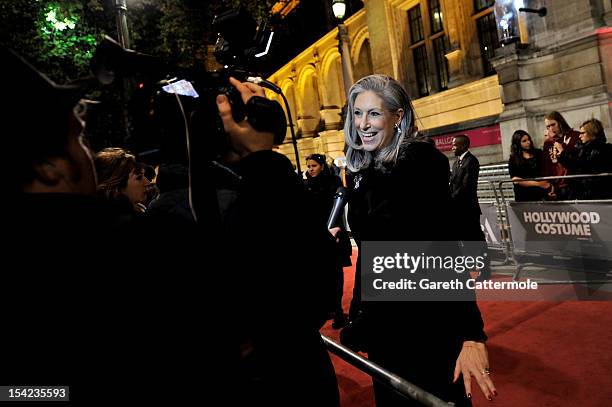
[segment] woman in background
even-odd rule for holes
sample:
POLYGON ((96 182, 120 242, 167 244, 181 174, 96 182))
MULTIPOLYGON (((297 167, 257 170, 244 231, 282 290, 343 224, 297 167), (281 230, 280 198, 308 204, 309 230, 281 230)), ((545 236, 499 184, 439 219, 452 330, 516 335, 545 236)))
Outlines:
POLYGON ((98 153, 95 158, 95 164, 98 176, 98 184, 97 191, 100 198, 111 203, 117 213, 124 215, 129 215, 137 213, 142 213, 146 210, 144 204, 147 198, 147 185, 150 183, 144 174, 144 166, 137 162, 135 156, 120 148, 106 148, 98 153))
MULTIPOLYGON (((555 147, 559 152, 558 161, 569 170, 570 174, 599 174, 612 172, 612 146, 608 144, 602 122, 593 118, 582 123, 579 134, 580 141, 576 145, 574 149, 566 149, 563 144, 559 142, 555 143, 555 147)), ((569 199, 608 199, 612 197, 612 177, 591 177, 571 180, 570 186, 569 199)))
MULTIPOLYGON (((334 205, 334 198, 339 187, 343 187, 340 178, 333 174, 326 161, 325 155, 319 154, 313 154, 306 157, 307 167, 305 185, 310 199, 308 203, 310 209, 316 213, 316 217, 327 224, 329 217, 334 205)), ((339 264, 337 268, 336 281, 336 293, 331 317, 333 318, 332 329, 339 329, 346 325, 347 319, 342 307, 342 299, 344 287, 344 278, 343 267, 347 267, 351 265, 351 255, 352 249, 351 245, 342 216, 341 216, 333 227, 332 232, 337 237, 338 255, 339 264)))
POLYGON ((545 198, 548 193, 554 193, 552 184, 547 181, 523 181, 523 179, 542 177, 542 150, 535 148, 530 135, 525 130, 518 130, 513 133, 511 144, 511 153, 508 163, 509 173, 514 183, 514 187, 515 201, 519 202, 530 201, 539 201, 545 198))

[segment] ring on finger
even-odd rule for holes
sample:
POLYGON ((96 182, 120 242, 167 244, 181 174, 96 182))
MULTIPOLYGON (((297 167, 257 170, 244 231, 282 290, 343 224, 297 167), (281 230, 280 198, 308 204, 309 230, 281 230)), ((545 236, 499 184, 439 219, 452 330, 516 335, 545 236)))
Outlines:
POLYGON ((491 373, 489 368, 484 368, 482 372, 483 375, 490 375, 491 373))

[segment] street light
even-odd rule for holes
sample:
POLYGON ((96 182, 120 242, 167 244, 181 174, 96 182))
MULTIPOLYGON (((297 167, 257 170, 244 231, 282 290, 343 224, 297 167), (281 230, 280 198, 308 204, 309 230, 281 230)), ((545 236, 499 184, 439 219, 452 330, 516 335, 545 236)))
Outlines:
MULTIPOLYGON (((116 21, 119 44, 125 49, 130 49, 130 44, 128 27, 127 22, 127 7, 126 0, 114 0, 116 12, 116 21)), ((123 79, 123 90, 121 93, 125 134, 123 142, 126 143, 131 139, 131 120, 127 107, 127 102, 130 98, 130 90, 133 86, 133 81, 125 76, 123 79)))
MULTIPOLYGON (((349 46, 350 40, 347 29, 343 22, 346 11, 346 4, 344 0, 332 0, 332 8, 334 16, 338 19, 338 38, 339 42, 338 47, 341 57, 345 95, 346 101, 348 105, 349 90, 353 83, 353 72, 351 63, 349 46)), ((344 166, 340 167, 342 172, 343 185, 346 185, 345 176, 346 160, 338 162, 343 162, 344 166)), ((345 217, 346 215, 346 208, 345 206, 345 217)))
POLYGON ((339 20, 343 19, 346 11, 346 5, 344 1, 342 0, 333 0, 332 5, 333 12, 336 18, 341 19, 339 20))
POLYGON ((119 42, 125 50, 130 48, 129 33, 127 23, 127 7, 126 0, 115 0, 116 20, 118 35, 119 42))
POLYGON ((345 94, 348 101, 348 92, 353 83, 353 75, 352 66, 350 58, 349 40, 348 32, 343 22, 346 11, 346 4, 344 0, 332 0, 332 8, 334 15, 338 20, 338 37, 339 43, 338 45, 341 58, 343 73, 343 79, 345 94))
POLYGON ((525 45, 528 41, 528 37, 526 25, 526 21, 520 16, 519 12, 534 13, 542 17, 546 16, 547 12, 546 6, 539 9, 523 8, 524 0, 496 0, 494 10, 497 25, 498 37, 500 42, 505 45, 519 41, 525 45))

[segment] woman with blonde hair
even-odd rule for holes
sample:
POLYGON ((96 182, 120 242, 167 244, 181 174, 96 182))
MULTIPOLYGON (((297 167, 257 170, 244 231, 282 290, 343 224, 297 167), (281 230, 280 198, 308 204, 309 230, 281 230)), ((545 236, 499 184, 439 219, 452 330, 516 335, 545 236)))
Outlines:
MULTIPOLYGON (((555 147, 559 152, 559 162, 569 170, 570 174, 599 174, 612 172, 612 146, 608 144, 602 123, 597 119, 593 118, 582 123, 579 134, 580 140, 574 149, 567 149, 559 142, 555 143, 555 147)), ((593 177, 571 180, 570 187, 569 199, 608 199, 612 197, 612 177, 593 177)))

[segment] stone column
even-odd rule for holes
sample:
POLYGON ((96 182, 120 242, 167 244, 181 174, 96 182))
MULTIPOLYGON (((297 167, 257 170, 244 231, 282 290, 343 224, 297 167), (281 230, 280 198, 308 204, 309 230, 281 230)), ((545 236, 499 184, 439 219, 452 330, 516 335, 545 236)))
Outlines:
POLYGON ((390 39, 392 25, 388 22, 388 17, 386 0, 366 0, 364 5, 366 10, 366 14, 370 44, 372 51, 372 62, 374 72, 394 77, 394 68, 392 52, 392 46, 390 39))
POLYGON ((346 99, 348 100, 348 93, 350 88, 354 82, 353 75, 353 70, 350 52, 350 40, 347 28, 343 22, 338 25, 338 35, 339 45, 338 43, 339 52, 341 56, 343 81, 346 99))
POLYGON ((449 80, 448 87, 453 88, 469 82, 474 79, 469 76, 466 61, 468 54, 467 38, 466 37, 467 24, 474 24, 466 13, 464 1, 460 0, 442 3, 444 10, 450 46, 449 52, 445 56, 448 62, 449 74, 449 80))

